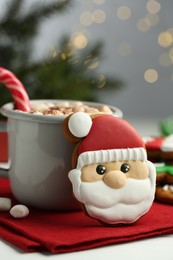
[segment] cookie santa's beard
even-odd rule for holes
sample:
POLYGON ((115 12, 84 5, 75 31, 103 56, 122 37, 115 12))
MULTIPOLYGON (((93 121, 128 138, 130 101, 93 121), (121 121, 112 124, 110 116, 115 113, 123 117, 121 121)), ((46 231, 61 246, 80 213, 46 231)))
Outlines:
POLYGON ((129 178, 125 186, 119 189, 113 189, 106 185, 103 181, 89 182, 81 182, 80 176, 82 171, 75 169, 70 172, 69 177, 73 185, 73 190, 74 194, 78 201, 84 204, 87 212, 91 217, 98 219, 102 221, 110 224, 125 223, 131 223, 135 221, 147 212, 151 206, 154 198, 155 188, 155 180, 150 171, 151 178, 141 180, 133 179, 129 178))

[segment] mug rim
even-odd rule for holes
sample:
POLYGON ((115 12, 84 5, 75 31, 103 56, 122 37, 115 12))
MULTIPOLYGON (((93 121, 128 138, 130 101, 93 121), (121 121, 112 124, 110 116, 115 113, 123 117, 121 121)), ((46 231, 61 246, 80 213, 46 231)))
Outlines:
MULTIPOLYGON (((4 105, 0 108, 0 113, 8 118, 12 118, 17 119, 28 121, 45 122, 53 123, 62 122, 66 117, 66 115, 45 115, 35 114, 31 114, 27 112, 21 111, 16 109, 15 111, 13 108, 13 102, 11 102, 4 105)), ((30 104, 51 103, 55 104, 59 103, 60 104, 66 102, 68 102, 72 104, 77 102, 81 102, 89 106, 93 106, 97 108, 99 106, 103 106, 105 105, 109 107, 112 111, 114 116, 121 118, 123 117, 123 112, 118 108, 114 106, 107 104, 98 102, 84 101, 75 100, 65 99, 36 99, 34 100, 30 100, 30 104)))

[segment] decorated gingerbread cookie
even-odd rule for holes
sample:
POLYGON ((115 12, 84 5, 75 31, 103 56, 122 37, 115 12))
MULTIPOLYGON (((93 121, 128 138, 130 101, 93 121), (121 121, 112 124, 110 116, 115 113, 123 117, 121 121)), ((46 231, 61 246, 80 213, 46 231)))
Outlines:
POLYGON ((143 140, 144 140, 148 156, 149 159, 156 162, 160 161, 164 161, 173 160, 173 134, 166 137, 151 137, 145 138, 144 136, 143 140))
POLYGON ((147 156, 143 141, 134 128, 130 124, 123 120, 110 115, 100 115, 91 117, 87 114, 82 112, 77 112, 65 119, 63 127, 65 136, 72 142, 77 143, 72 156, 72 169, 69 173, 69 178, 72 184, 74 196, 82 206, 87 215, 104 223, 111 224, 125 223, 125 224, 134 222, 147 212, 150 208, 154 198, 156 173, 154 165, 147 160, 147 156))
POLYGON ((170 116, 166 118, 160 122, 160 127, 161 133, 165 136, 167 136, 173 134, 173 116, 170 116))
POLYGON ((156 165, 155 163, 157 176, 156 179, 156 200, 160 202, 173 205, 173 165, 168 165, 164 163, 157 163, 156 165))

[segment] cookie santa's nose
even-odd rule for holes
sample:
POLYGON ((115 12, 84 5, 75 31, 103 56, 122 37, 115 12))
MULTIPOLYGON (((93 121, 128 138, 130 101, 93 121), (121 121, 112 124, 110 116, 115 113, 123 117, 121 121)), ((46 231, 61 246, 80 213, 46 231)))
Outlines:
POLYGON ((117 189, 121 188, 125 185, 127 181, 127 177, 126 176, 123 172, 118 170, 113 170, 115 171, 110 171, 106 173, 103 179, 103 180, 105 183, 107 185, 112 188, 117 189))

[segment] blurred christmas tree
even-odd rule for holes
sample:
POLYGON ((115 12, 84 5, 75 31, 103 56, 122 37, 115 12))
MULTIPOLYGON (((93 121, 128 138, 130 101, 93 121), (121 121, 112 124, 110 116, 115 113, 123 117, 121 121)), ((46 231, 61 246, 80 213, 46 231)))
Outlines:
MULTIPOLYGON (((52 1, 47 5, 43 5, 42 1, 38 1, 28 12, 22 13, 24 0, 15 0, 8 2, 8 6, 4 14, 0 19, 0 66, 4 67, 14 72, 23 83, 26 88, 31 99, 67 99, 86 100, 97 101, 97 89, 110 88, 117 89, 122 86, 121 80, 98 73, 94 68, 97 62, 101 58, 102 48, 102 43, 97 43, 93 46, 80 50, 75 49, 70 38, 68 37, 62 37, 62 41, 58 42, 56 47, 52 53, 48 53, 42 60, 36 61, 31 60, 31 53, 34 53, 33 47, 33 43, 38 33, 40 24, 46 19, 64 11, 71 6, 72 0, 60 1, 52 1)), ((0 106, 8 102, 12 101, 11 95, 6 88, 0 84, 0 106)))

